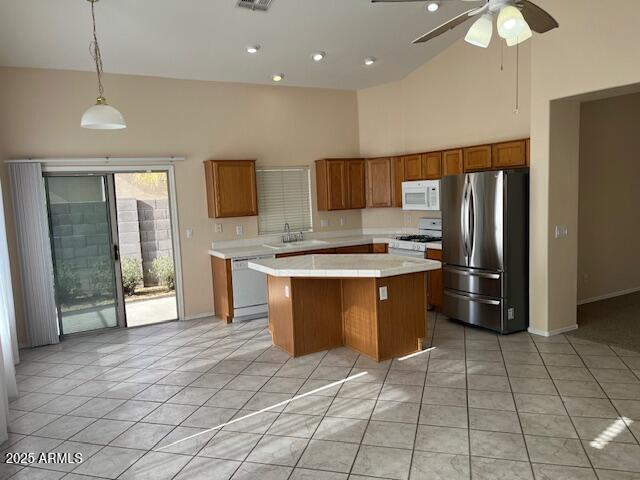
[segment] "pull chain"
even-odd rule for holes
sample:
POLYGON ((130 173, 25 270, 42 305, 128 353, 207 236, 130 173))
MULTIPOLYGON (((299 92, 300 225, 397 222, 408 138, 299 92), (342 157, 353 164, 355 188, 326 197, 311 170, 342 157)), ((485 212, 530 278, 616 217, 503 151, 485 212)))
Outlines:
POLYGON ((501 47, 501 53, 500 68, 501 73, 504 69, 504 45, 501 41, 500 43, 501 47))

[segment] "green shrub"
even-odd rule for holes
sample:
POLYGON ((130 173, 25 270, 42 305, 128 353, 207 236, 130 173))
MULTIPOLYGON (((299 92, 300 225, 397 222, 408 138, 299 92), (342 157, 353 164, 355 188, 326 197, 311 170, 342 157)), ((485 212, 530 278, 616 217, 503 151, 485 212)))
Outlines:
POLYGON ((143 280, 142 265, 140 259, 129 257, 125 257, 121 259, 122 281, 124 291, 126 295, 133 295, 137 286, 141 284, 143 280))
POLYGON ((151 269, 151 273, 155 276, 159 283, 159 284, 164 286, 171 290, 175 289, 175 273, 173 259, 169 256, 162 256, 153 260, 151 269))

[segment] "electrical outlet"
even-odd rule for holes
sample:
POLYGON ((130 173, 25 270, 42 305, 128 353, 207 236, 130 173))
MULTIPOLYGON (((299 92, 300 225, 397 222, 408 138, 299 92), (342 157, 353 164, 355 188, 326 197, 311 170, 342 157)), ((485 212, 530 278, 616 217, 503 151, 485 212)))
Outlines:
POLYGON ((568 236, 568 227, 565 225, 556 225, 555 228, 555 237, 556 239, 563 238, 568 236))
POLYGON ((243 225, 236 225, 236 235, 238 236, 242 236, 243 234, 243 225))
POLYGON ((329 220, 325 219, 321 219, 321 221, 320 223, 321 227, 328 227, 329 225, 329 220))
POLYGON ((192 228, 188 228, 187 230, 186 228, 186 238, 188 239, 192 239, 193 237, 193 230, 192 228))
POLYGON ((382 302, 382 300, 387 300, 388 298, 388 291, 387 286, 381 286, 383 287, 379 287, 379 298, 382 302))
POLYGON ((342 226, 346 225, 347 221, 345 217, 340 217, 340 225, 342 226))
POLYGON ((215 223, 215 232, 218 233, 222 233, 223 231, 223 224, 221 223, 215 223))

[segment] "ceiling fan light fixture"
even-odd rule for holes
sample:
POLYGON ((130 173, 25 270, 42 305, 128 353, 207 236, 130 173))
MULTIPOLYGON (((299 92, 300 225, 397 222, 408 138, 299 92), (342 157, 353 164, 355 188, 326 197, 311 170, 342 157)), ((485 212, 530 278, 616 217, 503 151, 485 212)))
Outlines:
POLYGON ((436 12, 439 8, 439 3, 437 2, 429 2, 426 7, 428 11, 432 13, 436 12))
POLYGON ((498 34, 505 39, 516 37, 522 33, 528 25, 519 9, 512 5, 505 5, 500 11, 497 21, 498 34))
POLYGON ((465 37, 466 42, 478 47, 485 48, 489 46, 493 33, 493 16, 490 14, 485 14, 475 21, 468 31, 465 37))
POLYGON ((509 47, 522 43, 532 37, 532 32, 530 28, 527 23, 524 29, 519 35, 512 37, 506 39, 506 42, 509 47))

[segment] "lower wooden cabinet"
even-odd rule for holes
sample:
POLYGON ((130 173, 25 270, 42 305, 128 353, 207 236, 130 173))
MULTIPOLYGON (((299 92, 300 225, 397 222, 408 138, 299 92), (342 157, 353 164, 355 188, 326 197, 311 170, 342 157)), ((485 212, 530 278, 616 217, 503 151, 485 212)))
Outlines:
MULTIPOLYGON (((429 304, 437 311, 441 311, 443 300, 444 289, 443 284, 443 274, 442 269, 439 269, 428 272, 428 276, 427 299, 429 304)), ((442 250, 428 249, 426 253, 426 257, 433 260, 442 261, 442 250)))
POLYGON ((454 149, 454 150, 443 151, 442 166, 443 170, 442 174, 443 176, 454 175, 462 174, 464 170, 463 163, 463 158, 462 149, 454 149))
POLYGON ((335 249, 335 253, 340 254, 367 254, 372 253, 372 244, 367 244, 365 245, 360 245, 343 247, 339 247, 335 249))
POLYGON ((464 161, 464 172, 487 170, 492 168, 492 145, 484 145, 482 146, 476 146, 463 149, 464 161))

